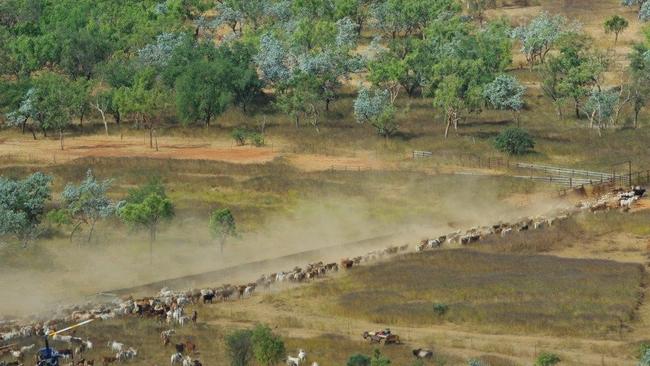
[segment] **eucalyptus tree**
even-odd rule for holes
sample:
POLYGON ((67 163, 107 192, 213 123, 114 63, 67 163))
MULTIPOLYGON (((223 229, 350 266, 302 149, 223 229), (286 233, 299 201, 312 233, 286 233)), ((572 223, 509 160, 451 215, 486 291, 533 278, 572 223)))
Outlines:
POLYGON ((117 213, 120 218, 128 225, 133 228, 143 228, 147 230, 149 234, 149 245, 150 263, 153 263, 153 244, 156 240, 158 230, 161 223, 174 217, 174 206, 171 200, 167 196, 163 185, 158 181, 151 181, 149 183, 130 191, 125 203, 121 205, 117 213))
POLYGON ((200 60, 190 63, 185 71, 176 81, 175 89, 177 110, 185 124, 201 120, 208 127, 212 118, 224 112, 233 99, 232 86, 232 66, 222 58, 213 61, 200 60))
POLYGON ((604 91, 595 89, 589 95, 584 105, 583 109, 589 120, 590 124, 590 128, 597 128, 599 136, 602 135, 602 130, 615 122, 616 112, 617 107, 620 101, 620 95, 617 91, 611 90, 604 91))
POLYGON ((632 51, 628 56, 630 61, 629 66, 631 97, 634 110, 634 128, 638 127, 639 114, 646 105, 649 97, 650 97, 650 52, 647 46, 640 44, 635 44, 632 51))
POLYGON ((228 238, 237 236, 237 228, 235 219, 231 211, 227 207, 222 209, 217 209, 212 212, 209 223, 209 229, 211 234, 214 239, 218 240, 222 254, 224 246, 228 238))
POLYGON ((512 111, 514 118, 519 126, 519 113, 524 106, 524 96, 526 89, 515 77, 507 74, 501 74, 495 78, 492 82, 486 85, 483 92, 485 99, 489 105, 498 110, 507 110, 512 111))
POLYGON ((606 33, 615 33, 615 40, 614 45, 616 45, 618 41, 619 35, 622 32, 629 26, 629 22, 624 18, 618 15, 614 15, 607 19, 604 23, 604 28, 606 33))
POLYGON ((576 118, 580 118, 581 103, 594 87, 600 89, 600 77, 608 68, 610 61, 606 55, 592 50, 590 38, 583 34, 565 34, 561 40, 559 53, 550 57, 549 61, 541 69, 545 93, 555 100, 572 99, 574 105, 576 118))
POLYGON ((54 131, 59 133, 61 151, 64 149, 64 140, 63 136, 64 132, 69 126, 77 98, 74 92, 73 84, 64 76, 50 72, 45 72, 33 80, 33 86, 26 93, 18 109, 8 115, 9 124, 13 126, 20 126, 23 130, 30 129, 35 139, 34 129, 38 127, 46 136, 48 131, 54 131))
POLYGON ((134 77, 133 85, 129 86, 123 86, 117 90, 114 97, 114 101, 118 107, 121 115, 127 115, 132 117, 138 127, 142 125, 149 130, 149 142, 150 148, 154 148, 153 137, 158 121, 158 116, 166 105, 166 95, 164 90, 157 79, 157 75, 156 70, 150 67, 141 69, 134 77))
POLYGON ((558 40, 565 34, 578 32, 581 27, 579 23, 572 23, 565 17, 561 15, 552 15, 547 12, 543 12, 528 23, 512 30, 511 36, 519 41, 521 45, 521 51, 525 56, 530 68, 537 63, 544 63, 547 55, 553 48, 558 40))
POLYGON ((445 137, 447 137, 451 126, 457 129, 459 123, 464 117, 464 113, 478 112, 483 104, 484 98, 483 89, 489 83, 509 65, 511 60, 511 47, 507 37, 508 28, 501 23, 488 23, 483 30, 478 30, 458 16, 455 16, 444 20, 433 22, 427 31, 427 42, 422 50, 429 58, 429 63, 426 67, 426 80, 428 92, 433 98, 433 105, 445 114, 445 137))
POLYGON ((112 184, 112 180, 108 179, 100 182, 96 180, 91 170, 87 170, 85 179, 77 185, 71 183, 67 184, 61 195, 62 201, 66 210, 71 218, 75 221, 73 229, 70 234, 70 241, 76 232, 80 229, 82 225, 88 225, 89 229, 86 241, 90 243, 96 224, 99 220, 108 218, 115 214, 120 204, 119 202, 115 202, 108 198, 107 193, 112 184))
POLYGON ((369 124, 374 127, 378 134, 386 139, 397 132, 398 126, 395 120, 395 108, 392 103, 389 90, 375 90, 372 92, 368 89, 364 87, 360 87, 358 91, 358 95, 354 102, 354 113, 357 123, 362 124, 369 124))
POLYGON ((16 180, 0 177, 0 236, 7 237, 13 237, 19 240, 23 247, 27 246, 29 242, 37 238, 41 232, 39 228, 46 207, 46 203, 51 197, 51 187, 52 177, 39 172, 37 172, 22 180, 16 180))

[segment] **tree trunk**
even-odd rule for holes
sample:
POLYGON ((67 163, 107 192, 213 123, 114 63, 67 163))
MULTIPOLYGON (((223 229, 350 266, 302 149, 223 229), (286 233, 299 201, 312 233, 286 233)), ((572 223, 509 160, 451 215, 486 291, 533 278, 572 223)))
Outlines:
POLYGON ((640 111, 640 109, 636 108, 635 107, 634 124, 633 126, 635 129, 638 128, 638 118, 640 111))
POLYGON ((81 115, 80 116, 80 128, 83 129, 83 121, 84 119, 85 111, 82 111, 81 115))
POLYGON ((617 44, 618 38, 619 37, 619 33, 617 31, 615 34, 615 39, 614 46, 618 45, 617 44))
POLYGON ((25 134, 26 126, 28 119, 29 118, 25 118, 22 123, 21 130, 22 128, 22 134, 25 134))
POLYGON ((64 148, 64 137, 63 130, 59 130, 60 142, 60 148, 63 152, 64 148))
POLYGON ((299 116, 297 113, 295 116, 295 127, 298 128, 299 128, 299 116))
POLYGON ((448 115, 447 118, 447 122, 445 130, 445 136, 444 134, 445 139, 447 139, 450 126, 451 126, 451 119, 448 115))
POLYGON ((328 97, 325 102, 326 102, 325 107, 325 111, 329 111, 330 100, 328 97))
POLYGON ((154 264, 153 263, 153 244, 155 240, 155 235, 156 227, 155 225, 151 225, 150 227, 149 240, 149 253, 150 265, 154 264))
POLYGON ((91 241, 94 230, 95 224, 96 224, 96 220, 93 220, 91 224, 90 231, 89 229, 89 234, 87 239, 87 243, 90 243, 91 241))
POLYGON ((576 118, 579 119, 580 119, 579 100, 578 102, 577 97, 574 101, 575 109, 576 118))
POLYGON ((153 126, 150 126, 149 129, 149 136, 150 144, 150 148, 153 149, 153 126))
POLYGON ((35 130, 32 128, 30 128, 30 131, 32 135, 34 140, 37 140, 36 133, 35 135, 35 130))
POLYGON ((114 118, 117 125, 120 126, 121 120, 121 116, 119 112, 115 112, 114 114, 114 118))

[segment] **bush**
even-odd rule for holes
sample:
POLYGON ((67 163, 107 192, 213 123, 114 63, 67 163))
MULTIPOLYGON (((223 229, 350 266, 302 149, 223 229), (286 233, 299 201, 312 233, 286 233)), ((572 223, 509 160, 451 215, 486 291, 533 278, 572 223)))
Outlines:
POLYGON ((444 316, 448 311, 449 310, 449 306, 447 304, 441 303, 435 303, 433 306, 433 311, 440 317, 444 316))
POLYGON ((231 132, 231 136, 238 146, 240 146, 245 145, 247 136, 247 132, 244 128, 238 127, 231 132))
POLYGON ((253 357, 252 344, 252 331, 248 330, 238 330, 225 336, 226 345, 232 366, 247 366, 253 357))
POLYGON ((536 361, 535 366, 552 366, 557 364, 561 361, 559 357, 555 354, 551 353, 543 352, 538 357, 536 361))
POLYGON ((502 152, 504 152, 513 155, 521 155, 526 153, 533 149, 535 145, 535 143, 531 135, 523 129, 517 128, 508 128, 500 133, 496 138, 494 144, 495 148, 502 152))
POLYGON ((259 147, 264 146, 265 142, 265 140, 263 134, 256 132, 251 132, 248 134, 248 138, 250 142, 250 143, 257 147, 259 147))
POLYGON ((482 361, 475 359, 470 359, 468 362, 468 366, 487 366, 482 361))
POLYGON ((367 356, 362 354, 355 354, 351 356, 350 356, 346 364, 346 366, 370 366, 371 362, 371 358, 367 356))
POLYGON ((49 211, 46 216, 46 221, 53 225, 59 227, 65 225, 71 225, 72 221, 68 211, 63 209, 54 209, 56 210, 49 211))
POLYGON ((641 345, 640 350, 640 354, 639 358, 640 360, 638 365, 641 366, 650 366, 650 345, 645 343, 641 345))

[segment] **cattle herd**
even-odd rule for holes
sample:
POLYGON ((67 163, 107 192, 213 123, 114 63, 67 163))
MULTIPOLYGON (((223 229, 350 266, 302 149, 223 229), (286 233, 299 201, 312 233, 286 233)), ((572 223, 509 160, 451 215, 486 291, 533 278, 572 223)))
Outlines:
MULTIPOLYGON (((22 322, 14 320, 0 320, 0 356, 9 355, 14 359, 10 362, 0 362, 0 366, 18 366, 24 362, 26 353, 35 352, 34 345, 18 346, 23 340, 36 336, 43 336, 56 330, 60 325, 93 319, 104 320, 127 316, 156 319, 161 325, 183 326, 197 322, 198 312, 185 313, 186 305, 204 304, 237 300, 252 296, 259 289, 267 290, 285 283, 302 283, 323 277, 340 269, 347 270, 362 264, 380 260, 408 251, 408 245, 391 246, 381 250, 374 250, 364 255, 351 258, 344 258, 338 263, 317 262, 283 271, 262 275, 254 282, 238 285, 226 284, 214 287, 176 291, 165 288, 154 296, 135 299, 131 297, 120 298, 116 297, 110 302, 99 304, 87 303, 83 305, 60 307, 56 312, 57 316, 50 320, 35 322, 22 322)), ((584 201, 572 208, 561 211, 551 217, 524 218, 512 224, 503 223, 473 228, 463 232, 458 231, 434 238, 421 240, 415 247, 416 252, 437 249, 444 245, 466 245, 478 242, 491 235, 507 236, 514 232, 543 229, 568 219, 572 215, 582 211, 595 212, 617 208, 628 210, 646 191, 637 186, 633 191, 613 191, 590 201, 584 201)), ((71 358, 71 365, 93 365, 93 361, 83 359, 83 353, 94 347, 91 341, 72 336, 56 335, 53 340, 66 345, 59 353, 65 358, 71 358), (74 355, 81 359, 75 362, 74 355)), ((111 341, 107 346, 112 355, 103 357, 102 364, 106 365, 115 362, 126 362, 138 357, 138 350, 117 341, 111 341)), ((196 354, 196 345, 189 342, 175 344, 175 352, 170 356, 171 365, 201 366, 201 362, 185 353, 196 354)), ((170 329, 160 333, 162 343, 165 347, 170 344, 175 329, 170 329)), ((300 349, 299 357, 287 358, 287 364, 299 366, 307 354, 300 349)))

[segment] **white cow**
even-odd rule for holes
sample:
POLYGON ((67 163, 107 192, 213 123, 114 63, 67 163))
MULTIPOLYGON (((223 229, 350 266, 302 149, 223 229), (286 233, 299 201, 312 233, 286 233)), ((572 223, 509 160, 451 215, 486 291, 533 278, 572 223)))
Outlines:
POLYGON ((107 344, 108 347, 114 352, 121 352, 123 351, 125 347, 123 343, 120 343, 116 341, 109 341, 107 344))
POLYGON ((172 355, 170 359, 171 363, 172 366, 177 365, 177 364, 180 365, 183 363, 183 355, 180 353, 176 353, 172 355))

